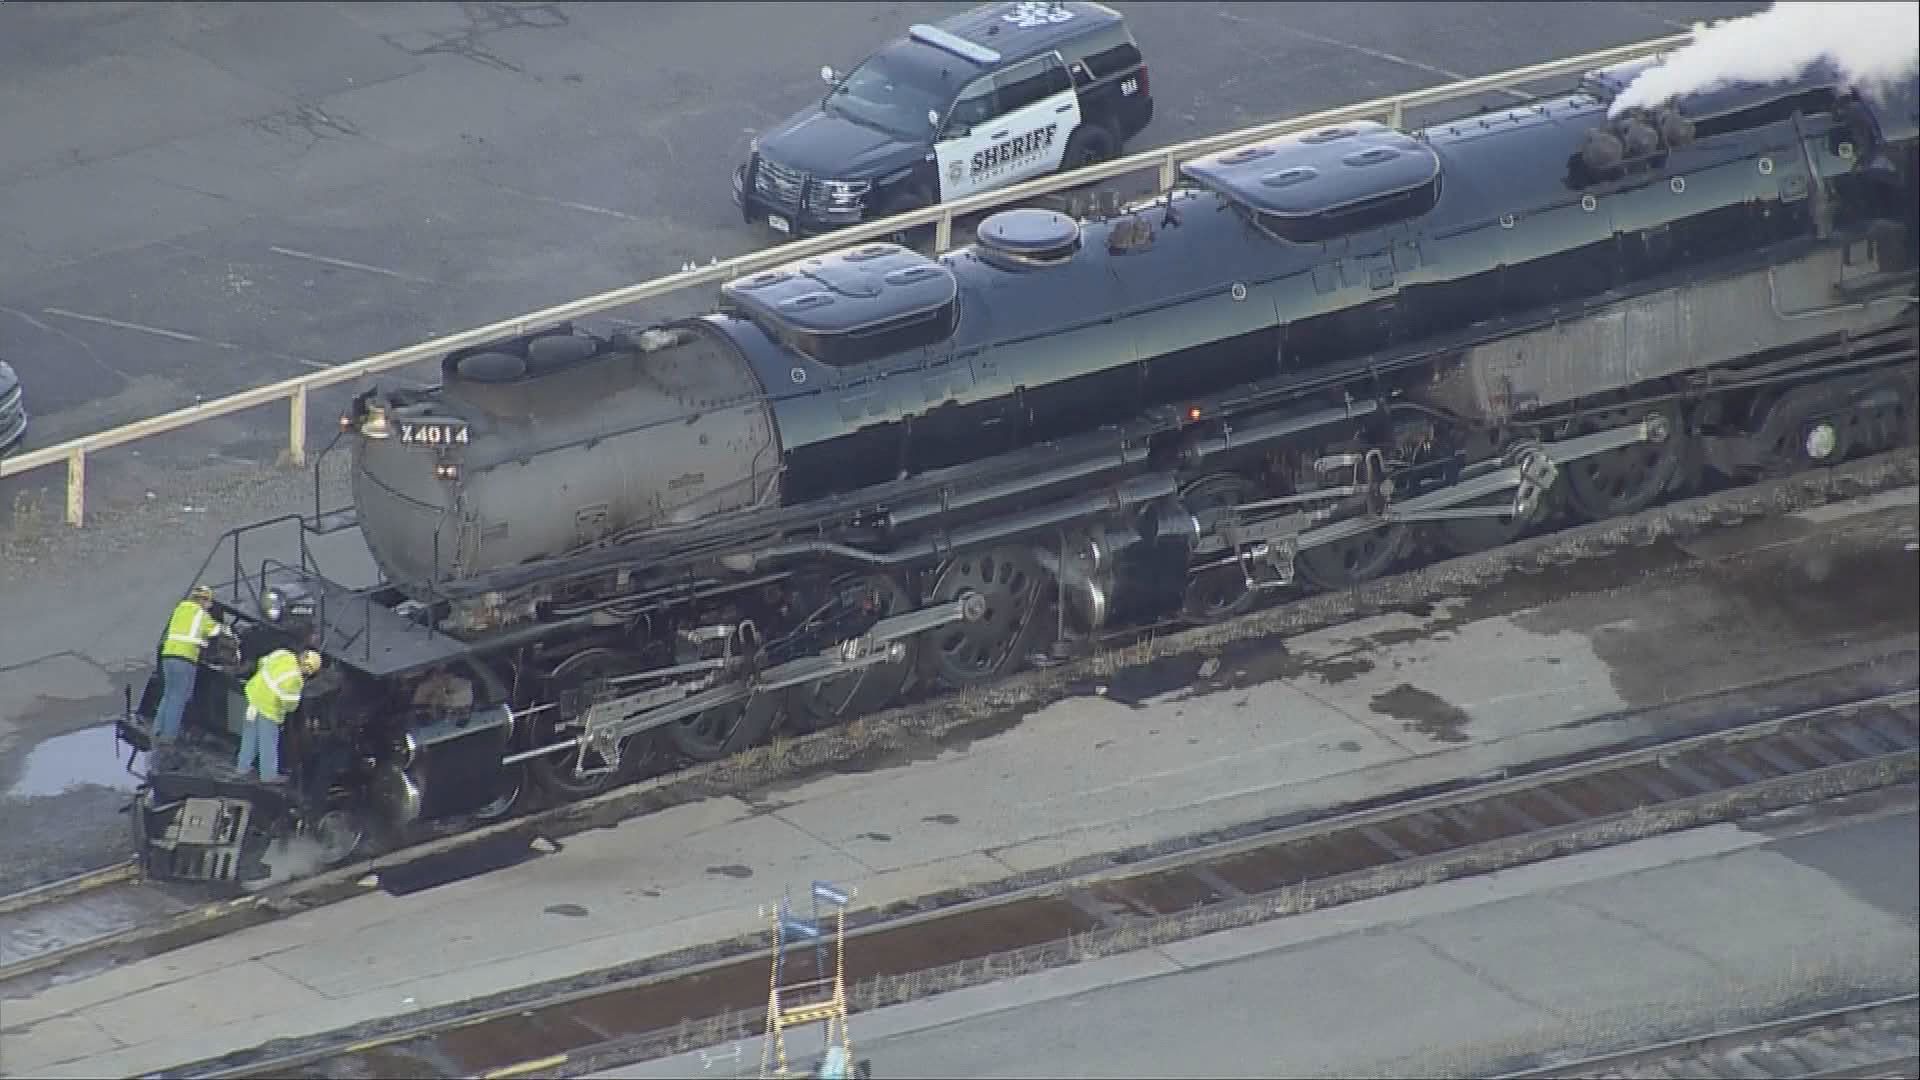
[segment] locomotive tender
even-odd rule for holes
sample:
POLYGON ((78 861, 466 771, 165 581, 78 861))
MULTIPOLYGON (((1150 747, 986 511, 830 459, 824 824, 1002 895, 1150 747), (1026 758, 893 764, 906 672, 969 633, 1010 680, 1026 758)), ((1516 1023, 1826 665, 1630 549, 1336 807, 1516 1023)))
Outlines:
MULTIPOLYGON (((717 313, 596 337, 566 327, 447 355, 437 388, 369 390, 341 423, 353 450, 353 512, 301 521, 302 538, 356 523, 386 581, 351 590, 302 565, 235 565, 215 610, 241 628, 239 676, 202 676, 188 718, 212 747, 151 768, 135 814, 153 874, 229 880, 269 835, 309 831, 341 860, 369 834, 501 816, 532 792, 572 800, 684 760, 713 760, 763 741, 777 725, 803 731, 896 701, 914 684, 978 684, 1140 617, 1230 618, 1273 589, 1343 587, 1389 571, 1417 531, 1455 552, 1503 544, 1561 510, 1595 521, 1649 507, 1709 468, 1736 477, 1833 463, 1908 440, 1915 406, 1916 84, 1863 98, 1818 69, 1789 84, 1729 87, 1609 120, 1608 103, 1647 62, 1590 73, 1570 95, 1407 133, 1360 121, 1189 161, 1179 189, 1095 221, 1021 209, 987 218, 974 245, 931 259, 890 244, 865 244, 728 282, 717 313), (236 780, 218 767, 238 677, 270 646, 312 642, 329 662, 289 730, 295 784, 284 795, 236 780)), ((121 729, 139 747, 160 691, 155 679, 121 729)))

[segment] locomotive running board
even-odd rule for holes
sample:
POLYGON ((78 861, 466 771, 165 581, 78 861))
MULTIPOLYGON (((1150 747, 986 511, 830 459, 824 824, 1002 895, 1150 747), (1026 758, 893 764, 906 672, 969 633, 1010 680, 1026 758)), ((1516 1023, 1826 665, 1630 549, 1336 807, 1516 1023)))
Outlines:
POLYGON ((1560 465, 1645 442, 1663 442, 1668 436, 1666 418, 1655 414, 1633 424, 1553 442, 1531 444, 1512 455, 1515 464, 1500 467, 1370 513, 1318 527, 1307 527, 1313 519, 1309 512, 1296 512, 1262 522, 1231 526, 1219 530, 1230 546, 1247 549, 1242 556, 1233 556, 1197 569, 1261 558, 1274 566, 1283 584, 1292 582, 1292 561, 1298 552, 1350 539, 1385 526, 1478 517, 1529 516, 1536 510, 1539 498, 1557 482, 1560 465), (1515 496, 1511 506, 1471 507, 1460 506, 1514 488, 1515 496))
MULTIPOLYGON (((592 749, 605 762, 617 761, 619 744, 630 737, 754 696, 845 674, 898 657, 903 640, 958 621, 979 621, 986 613, 985 598, 970 591, 943 605, 881 619, 866 633, 819 652, 767 668, 748 678, 694 692, 690 683, 675 684, 596 702, 588 709, 580 736, 502 758, 504 766, 576 748, 592 749)), ((575 771, 586 776, 596 770, 584 769, 585 753, 581 754, 575 771)))

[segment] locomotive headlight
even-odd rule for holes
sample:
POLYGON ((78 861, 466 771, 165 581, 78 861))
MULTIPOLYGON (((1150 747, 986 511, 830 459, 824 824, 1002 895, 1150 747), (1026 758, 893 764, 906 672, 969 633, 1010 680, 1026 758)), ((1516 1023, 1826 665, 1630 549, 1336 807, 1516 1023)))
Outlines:
POLYGON ((434 471, 437 478, 449 481, 457 480, 459 476, 459 469, 458 464, 450 463, 435 464, 434 471))
POLYGON ((872 186, 870 181, 827 180, 822 182, 829 206, 839 209, 856 207, 872 186))
POLYGON ((259 606, 261 614, 266 621, 278 624, 290 618, 311 616, 314 611, 313 601, 305 590, 295 585, 273 585, 263 590, 260 597, 259 606))
POLYGON ((376 440, 389 438, 393 434, 387 408, 382 405, 368 404, 359 425, 359 432, 363 437, 376 440))

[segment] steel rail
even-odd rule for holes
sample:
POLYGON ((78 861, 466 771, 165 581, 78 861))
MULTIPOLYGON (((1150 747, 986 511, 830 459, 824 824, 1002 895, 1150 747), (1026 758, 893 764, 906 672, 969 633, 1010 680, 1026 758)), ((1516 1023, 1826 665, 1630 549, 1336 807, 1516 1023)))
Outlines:
POLYGON ((138 859, 129 859, 0 897, 0 914, 9 913, 126 880, 137 875, 139 871, 138 859))
POLYGON ((1908 993, 1862 1003, 1696 1035, 1502 1075, 1493 1080, 1542 1080, 1560 1077, 1596 1077, 1630 1074, 1643 1067, 1667 1066, 1670 1075, 1711 1075, 1716 1071, 1697 1059, 1708 1057, 1741 1058, 1729 1075, 1819 1078, 1875 1075, 1886 1068, 1910 1067, 1914 1060, 1914 1018, 1920 1015, 1920 993, 1908 993), (1892 1040, 1875 1041, 1887 1020, 1907 1022, 1892 1040), (1788 1068, 1774 1073, 1755 1059, 1755 1051, 1777 1060, 1788 1068), (1825 1036, 1811 1047, 1800 1041, 1808 1035, 1825 1036), (1855 1046, 1843 1044, 1851 1036, 1855 1046))

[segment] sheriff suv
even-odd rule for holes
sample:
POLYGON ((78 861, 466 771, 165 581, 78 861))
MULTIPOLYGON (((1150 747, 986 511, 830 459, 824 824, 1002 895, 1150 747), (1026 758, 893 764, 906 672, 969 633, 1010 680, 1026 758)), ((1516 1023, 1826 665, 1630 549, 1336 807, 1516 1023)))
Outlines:
POLYGON ((20 380, 12 368, 4 361, 0 361, 0 457, 4 457, 23 440, 29 422, 24 402, 24 391, 20 380))
POLYGON ((1019 2, 986 5, 931 25, 916 25, 845 74, 821 70, 830 90, 816 103, 756 138, 733 180, 733 195, 745 219, 789 236, 814 235, 1110 159, 1151 121, 1153 109, 1146 64, 1121 14, 1098 3, 1019 2))

